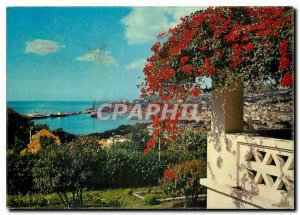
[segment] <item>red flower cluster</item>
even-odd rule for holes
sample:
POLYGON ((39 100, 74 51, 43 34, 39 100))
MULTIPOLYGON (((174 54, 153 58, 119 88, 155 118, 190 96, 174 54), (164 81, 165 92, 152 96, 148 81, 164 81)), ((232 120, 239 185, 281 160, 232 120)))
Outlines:
POLYGON ((231 59, 232 63, 230 65, 231 68, 235 68, 240 64, 242 63, 244 59, 241 57, 242 51, 243 53, 242 49, 241 45, 240 45, 236 43, 232 45, 232 52, 231 59))
POLYGON ((210 58, 205 58, 203 67, 199 68, 198 71, 199 74, 204 74, 206 72, 207 75, 213 76, 215 74, 215 70, 214 66, 210 63, 210 58))
POLYGON ((155 129, 153 132, 154 137, 155 136, 159 136, 161 132, 161 130, 159 129, 155 129))
POLYGON ((163 101, 167 101, 172 99, 174 97, 172 95, 168 94, 164 95, 162 95, 161 98, 163 101))
POLYGON ((187 63, 188 61, 188 57, 186 56, 184 56, 180 58, 180 64, 183 65, 187 63))
POLYGON ((246 51, 251 51, 254 47, 254 43, 252 42, 250 42, 246 44, 245 47, 246 51))
POLYGON ((233 42, 237 40, 237 38, 241 36, 242 34, 242 28, 243 26, 239 24, 236 24, 238 25, 233 26, 229 34, 228 34, 223 37, 228 41, 226 42, 233 42))
POLYGON ((156 142, 155 138, 151 137, 153 138, 150 138, 146 145, 148 146, 144 149, 144 154, 146 154, 150 152, 154 146, 155 146, 156 142))
POLYGON ((194 97, 195 97, 199 96, 200 90, 196 87, 195 86, 191 92, 194 97))
POLYGON ((293 76, 289 73, 287 73, 283 75, 283 79, 281 81, 280 85, 283 87, 288 87, 292 85, 293 81, 293 76))
POLYGON ((151 48, 151 51, 158 52, 158 51, 160 47, 160 42, 155 43, 151 48))
POLYGON ((168 169, 164 170, 164 177, 169 180, 173 180, 177 178, 177 175, 175 174, 176 173, 170 170, 166 170, 168 169))
POLYGON ((288 58, 288 51, 287 53, 288 46, 288 42, 285 40, 284 40, 280 43, 279 48, 279 50, 281 55, 279 65, 279 70, 282 71, 283 71, 289 67, 290 63, 289 59, 288 58))
MULTIPOLYGON (((293 79, 292 75, 287 72, 291 66, 290 55, 292 44, 291 36, 293 27, 293 10, 287 7, 211 7, 205 10, 193 13, 191 16, 183 18, 177 26, 168 30, 168 32, 159 35, 159 38, 165 38, 164 43, 156 43, 150 48, 155 53, 147 59, 148 64, 145 67, 143 71, 145 75, 145 84, 141 87, 142 97, 157 95, 163 100, 171 103, 175 100, 183 99, 189 96, 198 96, 201 89, 192 87, 197 84, 197 80, 201 80, 205 76, 215 76, 216 69, 225 73, 235 73, 242 76, 245 70, 240 68, 244 68, 255 73, 262 73, 253 75, 253 82, 256 82, 258 77, 271 75, 271 78, 279 77, 277 73, 288 73, 282 77, 281 86, 291 86, 293 79), (274 62, 279 64, 279 71, 270 74, 270 72, 256 69, 258 65, 266 66, 270 62, 274 62), (277 58, 276 54, 279 49, 280 55, 280 59, 277 58), (254 60, 253 54, 260 57, 254 60), (286 41, 281 39, 286 37, 286 41)), ((166 133, 165 137, 169 135, 173 137, 179 131, 176 127, 177 120, 170 120, 160 121, 158 116, 153 119, 153 124, 156 129, 160 129, 160 133, 166 133)), ((149 142, 148 146, 154 146, 155 139, 149 142)), ((226 78, 228 74, 224 74, 222 77, 226 78)), ((163 140, 166 144, 167 137, 163 140)))
POLYGON ((172 68, 168 67, 166 67, 162 68, 159 72, 158 77, 164 80, 166 80, 170 79, 174 77, 176 73, 175 72, 172 68))
POLYGON ((193 65, 189 64, 188 64, 186 65, 185 65, 181 67, 180 68, 182 72, 186 74, 190 74, 193 70, 194 69, 193 65))

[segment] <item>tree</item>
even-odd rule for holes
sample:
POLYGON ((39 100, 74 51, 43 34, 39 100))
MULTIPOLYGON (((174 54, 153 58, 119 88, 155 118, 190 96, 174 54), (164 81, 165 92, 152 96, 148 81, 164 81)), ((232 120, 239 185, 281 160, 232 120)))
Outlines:
POLYGON ((207 142, 206 134, 202 131, 203 132, 196 132, 191 129, 187 129, 182 135, 178 136, 178 138, 174 141, 172 142, 176 143, 171 145, 167 148, 170 149, 171 147, 174 151, 176 150, 181 152, 190 151, 197 151, 206 150, 206 146, 207 142))
MULTIPOLYGON (((220 94, 235 81, 242 80, 245 87, 260 90, 266 86, 272 86, 273 89, 291 87, 293 83, 292 61, 294 41, 293 9, 289 7, 211 7, 205 10, 199 11, 181 19, 181 23, 167 32, 159 35, 158 39, 164 39, 163 43, 157 42, 150 49, 155 53, 147 59, 147 64, 144 68, 145 80, 141 84, 142 98, 158 95, 163 101, 174 104, 178 100, 184 101, 190 97, 196 97, 201 93, 205 78, 213 78, 213 86, 220 94)), ((181 132, 176 127, 179 118, 161 121, 158 116, 152 118, 154 126, 162 128, 163 132, 168 133, 169 138, 181 132)), ((157 143, 155 136, 147 145, 146 154, 157 143)))
POLYGON ((50 130, 49 126, 46 124, 35 124, 33 127, 33 128, 32 132, 35 133, 36 133, 43 129, 50 130))
POLYGON ((143 130, 137 130, 135 131, 134 131, 132 135, 131 140, 134 146, 134 150, 140 151, 144 151, 142 150, 145 149, 147 141, 149 140, 150 136, 147 131, 143 130))
POLYGON ((65 131, 61 128, 59 128, 57 129, 52 131, 52 133, 58 136, 60 140, 61 143, 71 142, 72 140, 76 138, 76 135, 69 133, 65 131))
POLYGON ((7 148, 16 152, 17 153, 19 153, 21 149, 25 148, 28 143, 29 143, 30 132, 30 127, 33 126, 33 122, 26 116, 20 114, 16 112, 11 108, 7 108, 7 148))
POLYGON ((61 145, 51 144, 44 144, 43 149, 38 152, 39 158, 33 168, 33 179, 36 188, 44 193, 56 192, 62 203, 67 207, 82 207, 83 203, 82 193, 84 188, 88 187, 88 182, 93 174, 94 163, 96 159, 96 156, 100 149, 99 145, 95 140, 85 138, 61 145))
POLYGON ((21 194, 25 194, 30 191, 34 190, 33 186, 33 182, 31 169, 34 165, 36 160, 37 160, 37 156, 36 154, 28 153, 21 155, 18 153, 8 152, 6 157, 7 167, 6 165, 7 173, 7 192, 9 195, 13 195, 21 193, 21 194))

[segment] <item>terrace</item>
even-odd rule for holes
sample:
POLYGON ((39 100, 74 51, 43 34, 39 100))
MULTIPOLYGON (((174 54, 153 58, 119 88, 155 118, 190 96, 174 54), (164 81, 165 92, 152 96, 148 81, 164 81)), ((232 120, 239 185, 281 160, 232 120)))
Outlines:
POLYGON ((287 130, 276 131, 263 131, 259 133, 243 132, 243 109, 244 97, 242 85, 237 85, 212 101, 212 121, 211 130, 208 134, 207 155, 207 178, 200 180, 200 183, 207 188, 207 209, 257 209, 261 208, 268 209, 290 209, 294 208, 294 147, 293 134, 287 130))

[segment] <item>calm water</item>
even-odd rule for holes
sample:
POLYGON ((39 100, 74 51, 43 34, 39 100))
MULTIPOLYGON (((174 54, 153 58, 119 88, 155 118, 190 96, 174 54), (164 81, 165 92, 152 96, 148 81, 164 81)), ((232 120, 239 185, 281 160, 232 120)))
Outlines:
MULTIPOLYGON (((55 118, 35 119, 34 122, 49 125, 50 129, 53 130, 59 128, 61 128, 66 131, 75 134, 86 134, 100 132, 116 128, 120 125, 125 125, 134 124, 139 121, 133 120, 128 120, 125 118, 119 118, 116 120, 98 120, 100 119, 90 117, 88 114, 81 114, 79 115, 75 115, 59 118, 55 118)), ((16 111, 22 114, 26 114, 38 112, 47 114, 59 112, 80 111, 92 106, 92 102, 86 101, 61 101, 57 102, 51 101, 11 101, 7 102, 7 106, 12 108, 16 111)), ((105 102, 97 102, 95 107, 100 107, 98 106, 105 102)))

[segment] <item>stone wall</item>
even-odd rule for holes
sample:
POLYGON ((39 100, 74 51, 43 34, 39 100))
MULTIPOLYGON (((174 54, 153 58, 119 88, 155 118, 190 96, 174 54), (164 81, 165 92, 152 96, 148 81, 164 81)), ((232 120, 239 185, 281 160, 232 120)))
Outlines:
POLYGON ((200 181, 202 185, 208 187, 207 202, 208 209, 224 208, 231 209, 251 209, 255 208, 276 209, 289 209, 294 208, 294 141, 252 136, 245 134, 226 134, 225 141, 221 150, 217 151, 210 133, 208 140, 208 161, 207 178, 200 181))

